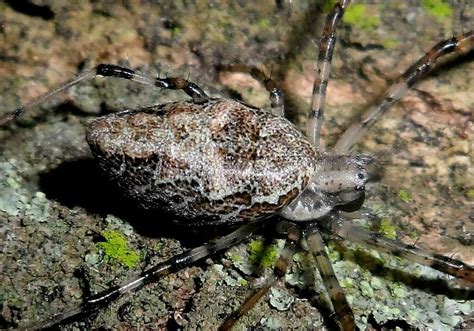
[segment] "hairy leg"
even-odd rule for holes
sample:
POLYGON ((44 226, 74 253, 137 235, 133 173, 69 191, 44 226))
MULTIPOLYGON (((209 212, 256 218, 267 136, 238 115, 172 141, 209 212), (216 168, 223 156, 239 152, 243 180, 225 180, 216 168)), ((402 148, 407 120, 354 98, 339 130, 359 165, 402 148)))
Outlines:
POLYGON ((317 65, 317 75, 313 85, 313 89, 311 107, 311 111, 308 119, 307 128, 307 134, 310 140, 316 147, 320 147, 320 133, 324 116, 324 109, 327 87, 329 79, 334 48, 336 43, 337 35, 337 26, 343 15, 345 9, 349 4, 350 1, 344 1, 341 3, 336 3, 336 4, 326 19, 320 43, 317 65))
POLYGON ((340 218, 336 216, 324 225, 330 233, 335 235, 340 238, 351 242, 374 248, 381 251, 430 267, 445 273, 474 283, 474 267, 457 260, 417 247, 413 245, 409 245, 384 237, 378 233, 368 231, 340 218))
POLYGON ((249 295, 241 305, 239 309, 229 316, 219 329, 219 330, 224 331, 231 330, 237 321, 253 308, 258 301, 267 293, 272 286, 286 274, 289 261, 291 261, 291 257, 294 251, 295 245, 299 240, 301 235, 299 229, 293 224, 286 222, 282 222, 276 226, 284 229, 287 236, 284 248, 276 262, 272 275, 266 279, 263 285, 249 295))
POLYGON ((284 107, 284 94, 278 86, 276 82, 269 77, 260 69, 255 67, 238 64, 236 65, 219 67, 220 72, 221 71, 240 72, 249 74, 256 80, 263 85, 269 94, 269 98, 271 103, 271 109, 274 114, 281 116, 285 116, 284 107))
POLYGON ((349 304, 347 301, 346 296, 337 279, 326 251, 326 246, 316 226, 307 228, 305 235, 305 238, 308 244, 309 249, 314 258, 318 270, 320 274, 333 306, 340 323, 341 329, 345 331, 355 330, 356 326, 354 316, 349 304))
POLYGON ((208 98, 207 94, 197 85, 184 79, 174 77, 162 78, 158 78, 137 72, 131 69, 111 64, 101 64, 91 69, 79 73, 76 77, 61 84, 50 91, 33 99, 0 119, 0 125, 13 121, 22 115, 27 111, 55 97, 60 93, 67 90, 72 87, 85 80, 94 78, 100 76, 127 79, 141 84, 154 86, 156 87, 176 90, 178 89, 182 90, 187 94, 194 99, 203 99, 208 98))
POLYGON ((474 50, 474 31, 470 31, 440 42, 431 48, 428 52, 405 71, 385 93, 381 102, 367 110, 358 121, 349 126, 341 136, 334 147, 335 151, 341 153, 348 153, 352 147, 356 144, 375 123, 379 118, 387 112, 394 103, 401 99, 407 90, 437 67, 439 59, 449 54, 455 53, 460 55, 465 54, 474 50))

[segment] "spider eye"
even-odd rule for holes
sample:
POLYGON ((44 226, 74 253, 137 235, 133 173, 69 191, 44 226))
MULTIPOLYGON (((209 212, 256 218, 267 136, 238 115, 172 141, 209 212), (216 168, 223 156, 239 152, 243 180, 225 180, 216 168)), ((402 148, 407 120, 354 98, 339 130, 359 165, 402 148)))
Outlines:
POLYGON ((365 176, 363 173, 359 173, 358 172, 357 177, 362 180, 363 178, 364 180, 365 176))

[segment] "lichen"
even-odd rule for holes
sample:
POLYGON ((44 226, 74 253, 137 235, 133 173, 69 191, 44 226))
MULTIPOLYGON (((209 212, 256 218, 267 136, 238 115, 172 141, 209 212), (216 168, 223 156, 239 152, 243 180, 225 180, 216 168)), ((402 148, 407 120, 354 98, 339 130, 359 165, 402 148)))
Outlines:
POLYGON ((264 327, 269 329, 270 330, 279 330, 283 329, 283 325, 281 321, 278 319, 274 317, 267 317, 269 318, 263 317, 260 322, 264 327))
POLYGON ((279 289, 275 288, 271 288, 270 293, 270 305, 280 311, 285 311, 289 309, 294 301, 294 297, 291 295, 286 291, 279 289))
POLYGON ((127 237, 130 237, 136 235, 135 231, 133 227, 130 223, 126 222, 119 218, 110 214, 106 216, 105 221, 107 225, 106 228, 114 230, 122 234, 127 237))
POLYGON ((104 253, 105 258, 110 261, 116 261, 130 268, 132 268, 136 266, 140 259, 138 253, 132 249, 129 248, 126 237, 122 234, 118 232, 111 230, 105 230, 100 234, 107 240, 104 242, 99 242, 97 245, 104 253))
POLYGON ((372 279, 371 277, 370 283, 371 287, 375 290, 378 290, 382 288, 382 283, 383 283, 381 279, 377 277, 373 277, 372 279))
POLYGON ((34 219, 41 223, 45 223, 48 219, 50 206, 45 194, 42 192, 36 192, 34 197, 33 197, 28 205, 29 208, 26 210, 25 215, 29 216, 34 219))
POLYGON ((219 275, 220 279, 222 279, 226 285, 233 287, 242 286, 246 286, 248 285, 248 281, 243 278, 240 274, 232 270, 228 271, 224 270, 224 266, 221 264, 214 264, 212 269, 219 275))
MULTIPOLYGON (((360 329, 367 329, 368 322, 366 316, 372 315, 377 323, 381 325, 393 320, 405 320, 413 328, 424 328, 428 327, 438 330, 450 330, 462 321, 462 315, 472 313, 472 301, 468 302, 450 299, 431 293, 425 289, 419 289, 408 286, 411 279, 426 279, 427 284, 434 284, 445 277, 442 273, 428 267, 423 266, 371 249, 369 250, 360 245, 350 245, 351 249, 330 243, 329 248, 329 256, 342 256, 340 261, 331 261, 337 277, 354 312, 357 324, 360 329), (400 272, 402 272, 404 280, 400 280, 400 272), (336 248, 340 254, 332 253, 336 248), (450 300, 448 304, 445 300, 450 300)), ((382 227, 386 228, 385 232, 391 237, 395 235, 394 227, 387 219, 382 227)), ((320 285, 316 279, 315 291, 319 294, 320 285)), ((298 261, 305 261, 301 257, 298 261)))
POLYGON ((374 296, 374 291, 371 285, 368 281, 364 280, 365 281, 361 281, 360 285, 361 293, 363 296, 368 297, 370 298, 374 296))
POLYGON ((406 287, 399 283, 394 283, 390 285, 390 287, 391 293, 394 298, 404 298, 406 295, 405 287, 406 289, 406 287))
POLYGON ((4 162, 0 163, 0 211, 6 212, 9 216, 17 216, 23 213, 26 216, 22 223, 24 225, 34 222, 38 222, 42 223, 48 220, 50 204, 43 192, 36 192, 32 197, 22 185, 22 180, 18 173, 18 170, 22 165, 16 163, 15 160, 9 160, 9 162, 4 162))

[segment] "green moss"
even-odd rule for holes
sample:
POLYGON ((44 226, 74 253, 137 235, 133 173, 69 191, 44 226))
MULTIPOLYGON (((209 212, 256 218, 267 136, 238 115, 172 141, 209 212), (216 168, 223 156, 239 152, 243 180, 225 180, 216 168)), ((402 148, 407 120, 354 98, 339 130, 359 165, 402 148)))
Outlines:
POLYGON ((406 203, 410 202, 412 198, 410 192, 406 191, 408 190, 400 189, 398 192, 398 196, 402 201, 406 203))
POLYGON ((161 243, 157 243, 155 244, 154 244, 152 248, 153 252, 158 253, 160 253, 163 249, 163 244, 161 243))
POLYGON ((224 29, 231 29, 232 27, 232 23, 230 17, 226 16, 223 16, 219 17, 217 22, 218 26, 224 29))
POLYGON ((380 229, 380 233, 383 234, 384 237, 391 239, 396 239, 397 235, 396 231, 396 227, 391 223, 389 219, 384 218, 384 219, 381 220, 380 229))
POLYGON ((334 247, 334 245, 330 246, 329 252, 328 256, 331 261, 332 262, 339 261, 341 258, 339 253, 334 247))
POLYGON ((322 7, 323 11, 328 12, 333 8, 337 1, 335 0, 325 0, 322 5, 322 7))
POLYGON ((259 240, 255 240, 250 243, 248 247, 249 251, 249 259, 252 264, 258 264, 264 268, 268 268, 273 266, 278 257, 278 249, 274 245, 270 245, 265 247, 263 242, 259 240))
POLYGON ((343 21, 348 24, 361 28, 364 30, 372 30, 377 27, 380 23, 379 17, 369 15, 366 10, 367 6, 363 4, 357 4, 348 7, 345 14, 344 13, 343 21))
POLYGON ((246 279, 242 278, 240 279, 239 280, 239 285, 242 286, 246 286, 248 285, 248 281, 246 279))
POLYGON ((397 46, 398 45, 398 41, 395 41, 397 40, 391 38, 387 38, 382 41, 382 46, 386 49, 391 49, 397 46))
POLYGON ((474 199, 474 189, 469 189, 466 193, 466 197, 470 199, 474 199))
POLYGON ((452 16, 454 11, 452 7, 447 1, 443 0, 422 0, 421 4, 423 9, 427 11, 428 13, 429 14, 439 19, 444 19, 444 18, 452 16))
POLYGON ((257 24, 260 28, 266 28, 270 27, 270 21, 268 19, 264 18, 263 18, 259 20, 257 24))
POLYGON ((179 37, 182 33, 182 29, 179 27, 173 27, 171 31, 172 37, 175 38, 179 37))
POLYGON ((135 267, 138 262, 140 258, 138 254, 133 250, 128 247, 127 241, 124 235, 116 231, 111 230, 107 230, 100 233, 106 240, 106 242, 101 242, 96 245, 103 250, 106 258, 110 260, 116 261, 130 268, 135 267))
POLYGON ((232 254, 230 257, 230 258, 234 264, 236 264, 242 262, 242 258, 241 256, 236 254, 232 254))

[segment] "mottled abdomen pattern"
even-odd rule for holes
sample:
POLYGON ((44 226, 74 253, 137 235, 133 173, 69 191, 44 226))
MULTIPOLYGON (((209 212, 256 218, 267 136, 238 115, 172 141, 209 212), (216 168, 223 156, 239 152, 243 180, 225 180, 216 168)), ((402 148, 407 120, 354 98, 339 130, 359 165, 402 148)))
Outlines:
POLYGON ((211 99, 163 104, 131 111, 125 111, 95 119, 87 128, 87 141, 102 170, 120 189, 127 197, 133 199, 141 208, 166 211, 182 221, 205 223, 236 222, 263 218, 278 212, 301 192, 306 187, 314 172, 315 151, 311 145, 291 122, 286 119, 236 101, 223 99, 211 99))

